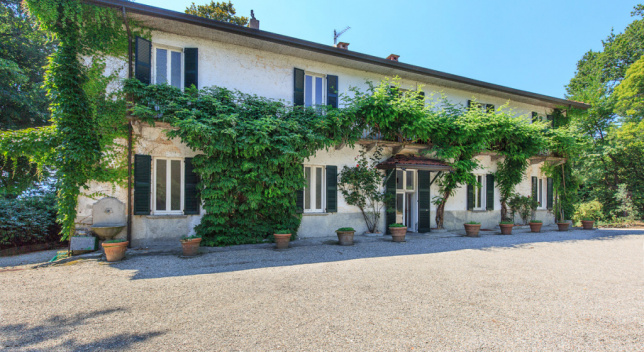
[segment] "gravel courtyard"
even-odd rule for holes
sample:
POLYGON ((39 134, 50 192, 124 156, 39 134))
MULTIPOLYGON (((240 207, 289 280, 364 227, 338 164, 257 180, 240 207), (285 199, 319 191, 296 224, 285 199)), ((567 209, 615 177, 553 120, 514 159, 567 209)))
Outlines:
POLYGON ((332 238, 296 241, 288 251, 274 251, 268 244, 211 250, 195 258, 181 259, 174 253, 159 254, 133 250, 122 263, 111 264, 95 259, 82 259, 47 267, 14 266, 16 259, 0 258, 0 349, 11 351, 95 351, 99 350, 190 351, 260 351, 423 350, 532 351, 593 350, 642 351, 644 347, 644 230, 578 230, 564 233, 552 232, 533 234, 522 232, 506 237, 484 232, 481 238, 411 235, 404 244, 388 242, 386 238, 357 237, 355 247, 334 246, 332 238))

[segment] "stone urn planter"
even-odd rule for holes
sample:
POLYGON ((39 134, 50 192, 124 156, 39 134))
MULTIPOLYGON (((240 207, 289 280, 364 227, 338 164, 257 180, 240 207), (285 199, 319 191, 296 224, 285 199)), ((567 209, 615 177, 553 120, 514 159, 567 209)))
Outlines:
POLYGON ((475 222, 471 222, 469 223, 465 223, 464 225, 467 238, 468 237, 479 237, 479 233, 481 225, 480 223, 475 222))
POLYGON ((395 224, 391 226, 389 226, 389 230, 392 236, 392 241, 395 242, 404 242, 405 240, 406 235, 407 231, 407 227, 400 224, 395 224))
POLYGON ((568 231, 569 227, 569 223, 565 222, 561 222, 563 223, 557 223, 558 229, 560 231, 568 231))
POLYGON ((190 237, 186 237, 181 239, 180 241, 182 246, 182 252, 183 256, 194 256, 198 254, 200 243, 203 239, 201 237, 191 236, 190 237))
POLYGON ((279 250, 288 249, 291 236, 291 234, 289 233, 276 233, 278 234, 274 234, 274 235, 276 246, 275 248, 279 250))
POLYGON ((354 229, 349 227, 344 227, 346 228, 341 228, 336 231, 337 237, 338 235, 339 244, 345 246, 349 246, 354 244, 354 237, 355 231, 354 229))
POLYGON ((531 232, 540 232, 543 224, 541 221, 537 222, 533 221, 532 220, 529 224, 531 232))
POLYGON ((510 235, 512 234, 512 230, 514 226, 515 225, 511 222, 501 222, 499 225, 501 232, 502 235, 510 235))
POLYGON ((124 240, 109 240, 102 243, 102 246, 104 250, 107 262, 114 262, 119 261, 123 259, 129 242, 124 240))
POLYGON ((581 220, 583 230, 592 230, 594 225, 594 221, 592 220, 581 220))

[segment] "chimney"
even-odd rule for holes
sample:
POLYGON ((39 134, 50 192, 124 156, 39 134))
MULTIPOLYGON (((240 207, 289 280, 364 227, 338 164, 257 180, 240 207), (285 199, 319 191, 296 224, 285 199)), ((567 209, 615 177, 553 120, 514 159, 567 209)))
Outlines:
POLYGON ((385 59, 397 62, 400 60, 398 60, 400 56, 395 54, 391 54, 385 59))
POLYGON ((251 17, 249 25, 249 28, 259 30, 260 22, 260 21, 255 18, 253 9, 252 11, 251 9, 251 17))
POLYGON ((340 42, 336 44, 335 47, 341 49, 348 50, 349 43, 344 42, 340 42))

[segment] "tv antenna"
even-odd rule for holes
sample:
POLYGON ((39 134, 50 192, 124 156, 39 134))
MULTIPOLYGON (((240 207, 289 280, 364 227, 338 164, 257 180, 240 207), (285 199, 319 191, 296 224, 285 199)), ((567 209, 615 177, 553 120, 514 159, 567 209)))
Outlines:
POLYGON ((334 28, 334 45, 337 44, 337 39, 344 33, 352 27, 347 26, 346 28, 339 32, 337 32, 334 28))

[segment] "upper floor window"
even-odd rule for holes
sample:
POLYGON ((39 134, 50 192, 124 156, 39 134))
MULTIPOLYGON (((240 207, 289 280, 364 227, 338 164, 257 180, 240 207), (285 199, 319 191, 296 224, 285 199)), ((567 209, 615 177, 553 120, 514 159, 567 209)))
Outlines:
POLYGON ((492 104, 487 103, 483 103, 476 101, 468 100, 467 102, 467 106, 468 108, 472 108, 477 107, 485 112, 494 112, 496 107, 492 104))
POLYGON ((326 95, 325 80, 322 75, 307 74, 305 76, 304 95, 305 97, 304 102, 307 107, 326 104, 326 95))
POLYGON ((154 55, 154 69, 153 71, 154 75, 153 79, 155 84, 168 84, 178 88, 182 88, 183 76, 183 54, 181 49, 175 49, 167 47, 155 47, 153 51, 154 55))

